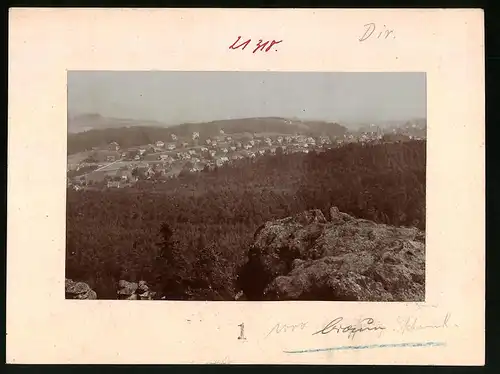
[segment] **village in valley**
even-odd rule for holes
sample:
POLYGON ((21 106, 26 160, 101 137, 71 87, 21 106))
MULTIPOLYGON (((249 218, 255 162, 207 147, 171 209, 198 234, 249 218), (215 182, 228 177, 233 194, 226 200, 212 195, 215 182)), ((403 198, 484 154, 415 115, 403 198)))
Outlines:
POLYGON ((415 130, 415 123, 406 129, 394 128, 389 131, 372 124, 367 128, 333 137, 323 135, 309 136, 302 134, 252 133, 227 133, 221 128, 219 135, 201 139, 199 132, 193 132, 189 138, 183 138, 171 133, 169 139, 158 139, 152 144, 124 148, 114 141, 102 147, 94 147, 90 150, 68 155, 67 186, 75 190, 130 187, 139 181, 165 182, 169 179, 178 177, 182 173, 196 173, 213 170, 220 167, 237 164, 241 160, 250 160, 263 156, 287 155, 299 152, 304 153, 321 152, 331 148, 344 146, 351 143, 360 143, 364 144, 419 139, 416 135, 411 135, 411 130, 415 130))

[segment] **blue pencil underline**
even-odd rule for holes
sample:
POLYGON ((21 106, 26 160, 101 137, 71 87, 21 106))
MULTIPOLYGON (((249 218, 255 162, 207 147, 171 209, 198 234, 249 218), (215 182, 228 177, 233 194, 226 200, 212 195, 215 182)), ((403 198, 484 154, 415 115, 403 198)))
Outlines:
POLYGON ((326 348, 311 349, 288 351, 282 351, 285 353, 293 354, 300 353, 304 353, 323 352, 327 351, 348 350, 360 350, 364 349, 387 348, 394 348, 425 347, 430 347, 445 346, 445 342, 418 342, 416 343, 408 343, 386 344, 360 345, 346 346, 341 346, 326 348))

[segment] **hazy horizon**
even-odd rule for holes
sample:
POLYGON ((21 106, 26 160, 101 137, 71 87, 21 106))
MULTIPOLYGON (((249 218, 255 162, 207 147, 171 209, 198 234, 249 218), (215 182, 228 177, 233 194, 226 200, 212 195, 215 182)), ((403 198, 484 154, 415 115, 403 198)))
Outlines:
POLYGON ((209 122, 217 120, 262 117, 278 117, 311 120, 335 121, 344 124, 372 123, 403 121, 419 118, 426 118, 426 73, 358 73, 274 72, 173 72, 151 71, 70 71, 68 75, 68 115, 97 114, 105 117, 159 122, 168 126, 184 123, 209 122))

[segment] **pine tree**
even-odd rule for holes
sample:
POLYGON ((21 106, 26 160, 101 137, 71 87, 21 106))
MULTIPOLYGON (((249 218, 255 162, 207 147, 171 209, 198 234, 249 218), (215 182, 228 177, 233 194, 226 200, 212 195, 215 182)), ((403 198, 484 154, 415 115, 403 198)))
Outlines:
POLYGON ((168 223, 162 223, 160 230, 160 235, 162 239, 158 245, 158 254, 155 267, 156 281, 159 291, 168 298, 183 298, 186 289, 185 285, 187 273, 187 260, 179 249, 179 242, 174 239, 174 232, 168 223))

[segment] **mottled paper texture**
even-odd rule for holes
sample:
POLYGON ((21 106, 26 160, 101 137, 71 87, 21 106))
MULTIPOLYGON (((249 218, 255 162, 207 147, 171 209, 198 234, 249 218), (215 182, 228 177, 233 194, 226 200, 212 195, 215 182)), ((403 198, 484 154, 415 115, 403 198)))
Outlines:
POLYGON ((221 363, 484 365, 484 228, 484 38, 482 10, 354 10, 134 9, 24 9, 10 9, 9 46, 9 74, 7 288, 7 362, 12 363, 221 363), (426 299, 424 303, 372 303, 304 301, 288 302, 132 302, 99 300, 82 302, 64 299, 67 106, 67 72, 74 70, 253 71, 426 72, 427 79, 426 299), (237 37, 282 41, 268 52, 229 49, 237 37), (385 329, 355 332, 357 322, 369 317, 385 329), (344 326, 354 326, 341 332, 324 329, 340 317, 344 326), (362 40, 368 23, 377 25, 372 37, 362 40), (245 340, 239 338, 243 323, 245 340))

